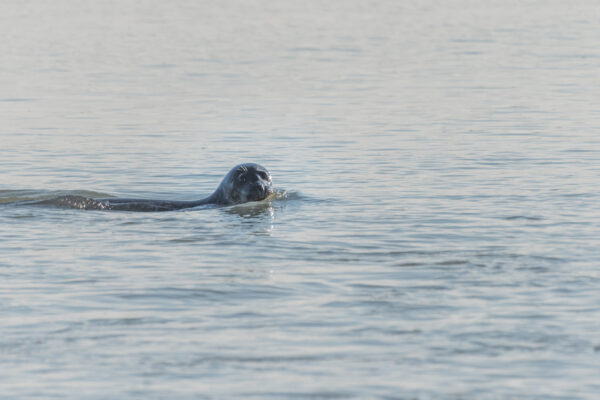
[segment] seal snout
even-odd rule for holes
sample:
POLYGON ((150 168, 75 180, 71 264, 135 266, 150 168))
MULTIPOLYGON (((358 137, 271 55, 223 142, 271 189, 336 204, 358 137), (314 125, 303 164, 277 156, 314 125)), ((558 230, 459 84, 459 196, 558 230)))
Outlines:
POLYGON ((271 190, 271 185, 263 181, 259 181, 258 184, 258 188, 261 193, 266 195, 270 194, 271 190))
POLYGON ((272 193, 272 189, 270 184, 260 180, 255 183, 249 194, 251 198, 255 201, 263 200, 267 197, 272 193))

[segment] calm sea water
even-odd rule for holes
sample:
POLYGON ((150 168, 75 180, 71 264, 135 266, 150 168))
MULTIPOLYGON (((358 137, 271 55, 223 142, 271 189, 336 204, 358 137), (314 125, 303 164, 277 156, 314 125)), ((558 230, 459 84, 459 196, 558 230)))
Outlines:
POLYGON ((0 10, 0 398, 17 399, 597 399, 600 395, 600 45, 599 7, 597 1, 219 1, 30 1, 2 1, 0 10), (161 213, 102 212, 39 206, 17 206, 11 202, 70 194, 191 200, 209 195, 233 164, 255 161, 271 170, 275 187, 287 194, 271 201, 241 206, 161 213))

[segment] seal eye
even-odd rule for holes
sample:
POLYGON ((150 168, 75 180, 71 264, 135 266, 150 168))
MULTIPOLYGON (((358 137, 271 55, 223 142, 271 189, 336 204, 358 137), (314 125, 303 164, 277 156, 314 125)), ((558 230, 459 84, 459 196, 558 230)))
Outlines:
POLYGON ((261 171, 259 171, 258 174, 258 176, 262 179, 266 181, 268 181, 268 176, 265 172, 261 171))

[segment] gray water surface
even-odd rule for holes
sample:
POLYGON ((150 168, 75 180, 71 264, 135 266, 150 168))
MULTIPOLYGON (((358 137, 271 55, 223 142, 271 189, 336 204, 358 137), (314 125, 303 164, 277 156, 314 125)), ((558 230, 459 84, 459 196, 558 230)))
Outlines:
POLYGON ((30 1, 2 1, 0 14, 0 399, 597 399, 600 394, 600 193, 600 23, 596 1, 282 1, 30 1), (161 213, 110 212, 21 204, 25 201, 68 195, 192 200, 210 195, 230 167, 250 160, 270 169, 275 187, 286 196, 252 204, 161 213))

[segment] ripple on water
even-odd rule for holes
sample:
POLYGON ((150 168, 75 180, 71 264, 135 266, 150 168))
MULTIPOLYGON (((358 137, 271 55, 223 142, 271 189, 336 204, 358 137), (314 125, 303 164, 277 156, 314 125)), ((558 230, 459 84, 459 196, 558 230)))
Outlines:
POLYGON ((130 290, 114 293, 113 296, 142 304, 146 302, 159 303, 165 302, 186 304, 212 302, 234 302, 246 299, 249 301, 263 299, 274 299, 283 298, 290 295, 290 290, 276 286, 244 284, 238 285, 221 285, 217 288, 212 286, 187 288, 177 287, 159 287, 140 290, 130 290))

